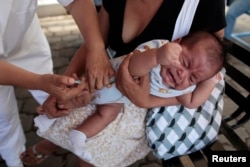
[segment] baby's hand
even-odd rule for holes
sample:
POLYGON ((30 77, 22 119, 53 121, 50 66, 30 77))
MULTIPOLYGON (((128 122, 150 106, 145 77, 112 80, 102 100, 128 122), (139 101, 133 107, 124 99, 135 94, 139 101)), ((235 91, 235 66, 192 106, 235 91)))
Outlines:
POLYGON ((180 54, 182 50, 182 47, 177 43, 171 42, 162 46, 157 52, 157 63, 166 66, 173 67, 177 67, 181 65, 179 58, 180 54))
POLYGON ((36 109, 37 113, 41 115, 45 114, 43 106, 38 106, 36 109))
POLYGON ((80 92, 79 96, 73 98, 67 101, 63 101, 57 100, 57 108, 62 109, 71 109, 80 107, 85 106, 87 105, 92 98, 93 96, 93 94, 89 92, 89 89, 87 80, 85 76, 83 75, 80 79, 75 75, 77 74, 73 74, 73 76, 71 76, 78 80, 75 81, 77 81, 74 86, 77 87, 81 87, 82 89, 81 94, 80 92))
POLYGON ((223 75, 222 72, 219 72, 210 79, 214 82, 213 83, 217 84, 219 81, 223 79, 223 75))

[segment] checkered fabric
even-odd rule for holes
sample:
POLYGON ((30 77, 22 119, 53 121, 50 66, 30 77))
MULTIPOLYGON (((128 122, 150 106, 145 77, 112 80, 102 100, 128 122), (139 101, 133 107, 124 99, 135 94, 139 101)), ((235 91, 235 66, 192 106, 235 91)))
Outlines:
MULTIPOLYGON (((149 147, 151 148, 155 156, 161 159, 167 160, 174 157, 191 153, 201 149, 216 140, 221 122, 223 106, 223 96, 225 83, 222 79, 216 86, 208 100, 202 106, 197 109, 189 109, 182 106, 173 106, 150 109, 147 116, 146 123, 146 133, 149 147)), ((225 74, 225 70, 223 68, 222 73, 225 74)))

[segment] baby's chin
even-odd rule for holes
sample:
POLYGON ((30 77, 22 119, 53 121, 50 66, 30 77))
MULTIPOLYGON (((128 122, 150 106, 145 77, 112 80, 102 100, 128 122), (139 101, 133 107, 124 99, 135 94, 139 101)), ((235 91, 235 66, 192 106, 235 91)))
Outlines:
POLYGON ((178 86, 174 88, 177 90, 184 90, 188 87, 178 86))
POLYGON ((162 80, 164 83, 165 84, 170 87, 173 88, 175 88, 175 84, 173 79, 168 69, 162 69, 161 72, 162 80))
POLYGON ((184 90, 189 87, 187 86, 181 85, 177 85, 174 83, 163 80, 165 84, 169 86, 171 88, 177 90, 184 90))
POLYGON ((183 90, 189 87, 190 86, 184 85, 180 85, 174 82, 168 77, 164 77, 163 80, 164 84, 165 84, 169 87, 176 90, 183 90))
POLYGON ((166 85, 171 88, 176 89, 175 86, 175 84, 171 82, 163 80, 166 85))

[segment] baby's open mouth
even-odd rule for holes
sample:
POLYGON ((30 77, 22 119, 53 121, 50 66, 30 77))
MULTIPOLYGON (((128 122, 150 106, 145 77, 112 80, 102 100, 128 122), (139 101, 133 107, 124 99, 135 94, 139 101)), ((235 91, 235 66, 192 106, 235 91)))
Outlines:
POLYGON ((170 83, 169 87, 170 86, 174 86, 176 82, 175 78, 171 70, 169 68, 167 71, 168 75, 168 79, 170 83))

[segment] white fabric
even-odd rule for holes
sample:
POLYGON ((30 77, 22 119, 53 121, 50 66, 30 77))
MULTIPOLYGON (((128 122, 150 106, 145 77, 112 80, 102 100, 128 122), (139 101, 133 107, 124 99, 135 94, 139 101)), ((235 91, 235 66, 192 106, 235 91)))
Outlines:
POLYGON ((81 159, 91 160, 92 156, 91 158, 91 153, 87 150, 86 145, 86 139, 87 139, 85 134, 78 130, 73 129, 73 130, 70 131, 69 135, 69 139, 70 139, 73 150, 72 152, 76 155, 81 159))
POLYGON ((75 0, 58 0, 58 1, 61 5, 65 7, 66 6, 67 6, 75 0))
MULTIPOLYGON (((52 62, 50 49, 46 38, 42 31, 37 17, 35 13, 37 6, 37 0, 9 0, 5 1, 1 0, 0 3, 0 61, 6 61, 13 64, 30 71, 38 73, 52 73, 52 62)), ((0 152, 1 156, 6 162, 8 166, 17 166, 15 167, 23 166, 19 158, 20 153, 24 151, 25 145, 25 138, 19 118, 15 95, 12 86, 0 86, 0 137, 0 152)), ((41 103, 48 97, 47 93, 35 90, 30 93, 36 97, 38 102, 41 103)))
POLYGON ((18 111, 16 99, 14 95, 14 91, 13 87, 8 86, 2 87, 4 86, 0 86, 0 118, 0 154, 2 158, 2 159, 6 160, 7 165, 10 166, 22 167, 22 163, 19 159, 19 155, 25 150, 25 137, 23 131, 18 113, 18 111))
MULTIPOLYGON (((124 106, 125 107, 123 112, 120 112, 116 119, 111 123, 102 131, 97 135, 87 140, 86 147, 91 154, 92 158, 89 162, 93 164, 97 167, 117 167, 128 166, 136 161, 145 157, 149 152, 145 136, 145 123, 146 109, 140 108, 135 106, 135 105, 131 103, 124 106)), ((95 112, 95 108, 90 105, 89 106, 72 110, 68 115, 58 118, 50 128, 45 133, 41 134, 37 134, 44 138, 68 150, 73 150, 69 138, 69 132, 84 121, 88 117, 95 112)))
POLYGON ((195 14, 196 10, 193 10, 197 8, 199 1, 200 0, 185 0, 182 8, 178 16, 175 26, 174 32, 172 37, 172 41, 173 41, 184 36, 188 34, 192 24, 193 18, 195 14))
POLYGON ((46 115, 40 115, 34 119, 35 126, 40 128, 37 130, 37 133, 41 135, 45 134, 49 127, 51 127, 53 124, 57 119, 57 118, 52 119, 48 119, 46 115))
POLYGON ((11 52, 15 49, 16 49, 23 39, 24 36, 35 14, 35 12, 37 5, 37 1, 35 0, 21 0, 23 1, 17 0, 10 0, 6 1, 0 1, 0 9, 1 13, 0 20, 1 25, 0 29, 0 33, 2 38, 3 49, 5 54, 7 53, 7 54, 11 52))
POLYGON ((1 35, 0 38, 0 57, 4 56, 3 42, 1 35))

